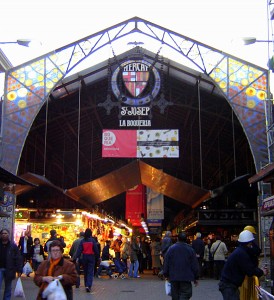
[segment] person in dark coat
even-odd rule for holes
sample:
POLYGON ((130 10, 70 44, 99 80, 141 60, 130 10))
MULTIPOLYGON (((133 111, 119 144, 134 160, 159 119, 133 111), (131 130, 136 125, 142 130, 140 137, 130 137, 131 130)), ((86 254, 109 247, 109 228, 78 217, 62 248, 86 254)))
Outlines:
POLYGON ((79 258, 78 263, 76 263, 76 260, 77 250, 80 243, 84 237, 84 232, 80 232, 79 234, 79 238, 74 241, 70 249, 69 254, 71 256, 72 260, 75 265, 77 273, 78 274, 76 288, 79 288, 80 286, 80 277, 82 262, 82 257, 79 258))
POLYGON ((223 300, 240 300, 239 288, 242 284, 246 275, 250 277, 255 276, 260 277, 268 274, 268 269, 261 269, 257 267, 253 260, 252 253, 250 253, 250 249, 252 249, 252 243, 254 239, 253 235, 249 230, 245 230, 240 233, 238 241, 239 245, 232 253, 228 258, 225 264, 221 275, 221 279, 219 283, 219 289, 223 296, 223 300))
POLYGON ((203 276, 202 275, 202 264, 204 255, 205 245, 202 239, 201 238, 201 233, 199 232, 196 233, 196 238, 192 243, 192 247, 194 250, 199 263, 199 277, 203 276))
POLYGON ((145 251, 143 243, 141 239, 142 238, 138 236, 137 238, 136 236, 136 242, 138 246, 139 250, 137 254, 139 265, 139 270, 138 268, 139 274, 144 274, 144 251, 143 253, 144 249, 145 251))
POLYGON ((110 249, 111 241, 109 240, 107 240, 105 245, 103 248, 101 257, 101 261, 98 269, 96 274, 95 274, 98 278, 101 274, 101 272, 104 268, 106 271, 110 278, 112 274, 111 267, 111 256, 109 251, 110 249))
POLYGON ((252 248, 250 248, 250 253, 252 256, 253 261, 256 266, 260 265, 259 264, 259 258, 262 251, 256 242, 256 237, 257 233, 254 227, 249 225, 245 227, 244 230, 248 230, 249 231, 253 234, 254 238, 254 241, 252 241, 252 248))
POLYGON ((163 258, 164 258, 167 251, 172 244, 172 239, 171 237, 172 235, 170 231, 166 231, 164 238, 162 239, 161 246, 161 254, 163 258))
POLYGON ((96 257, 95 258, 94 273, 95 276, 97 273, 98 266, 100 262, 99 261, 101 250, 101 244, 99 242, 97 237, 95 236, 93 236, 94 240, 96 241, 96 245, 98 249, 99 255, 96 257))
POLYGON ((131 261, 128 275, 130 276, 128 277, 140 278, 140 276, 138 274, 139 268, 138 253, 142 252, 138 244, 138 237, 132 237, 131 243, 130 246, 130 261, 131 261))
POLYGON ((44 247, 44 251, 49 253, 48 254, 48 258, 50 258, 50 252, 48 252, 48 251, 49 247, 52 242, 57 240, 58 241, 59 241, 64 249, 66 246, 66 244, 63 239, 64 238, 59 238, 58 239, 56 230, 52 229, 51 231, 50 229, 50 237, 46 242, 44 247))
POLYGON ((25 263, 31 259, 31 248, 33 244, 33 239, 31 236, 29 231, 25 231, 24 236, 21 236, 19 240, 18 247, 20 251, 22 256, 23 256, 23 262, 25 263))
POLYGON ((178 235, 178 241, 173 245, 169 248, 165 256, 163 273, 165 277, 170 281, 171 285, 171 294, 172 300, 183 299, 190 299, 192 296, 192 281, 196 285, 198 284, 199 268, 198 261, 196 257, 195 251, 187 243, 187 236, 185 232, 180 232, 178 235))
POLYGON ((14 280, 16 276, 16 271, 20 277, 23 266, 23 262, 22 257, 19 250, 17 246, 14 242, 10 241, 9 234, 9 230, 3 228, 0 232, 0 290, 2 285, 2 281, 4 280, 5 286, 4 294, 3 295, 3 299, 10 300, 11 298, 12 280, 14 280))

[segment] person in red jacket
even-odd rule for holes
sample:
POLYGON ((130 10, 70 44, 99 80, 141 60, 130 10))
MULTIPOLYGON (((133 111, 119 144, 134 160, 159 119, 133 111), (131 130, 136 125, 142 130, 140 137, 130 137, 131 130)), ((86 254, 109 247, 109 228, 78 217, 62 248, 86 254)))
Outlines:
POLYGON ((82 260, 84 272, 84 280, 87 294, 88 293, 90 293, 93 282, 94 275, 94 271, 95 263, 96 259, 99 259, 99 252, 96 241, 95 240, 92 236, 92 232, 90 228, 87 228, 85 231, 84 238, 80 243, 77 250, 76 258, 76 262, 78 262, 81 255, 82 255, 82 260))

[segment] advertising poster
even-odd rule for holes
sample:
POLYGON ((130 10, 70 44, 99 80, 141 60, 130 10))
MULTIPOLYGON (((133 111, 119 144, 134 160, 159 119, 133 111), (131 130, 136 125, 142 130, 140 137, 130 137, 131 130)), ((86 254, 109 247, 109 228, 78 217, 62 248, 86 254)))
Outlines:
POLYGON ((179 158, 179 130, 175 129, 165 130, 116 130, 104 129, 102 136, 102 157, 133 158, 179 158))
POLYGON ((162 221, 159 221, 164 219, 164 199, 163 195, 147 187, 147 218, 153 225, 154 226, 161 226, 161 222, 162 221))

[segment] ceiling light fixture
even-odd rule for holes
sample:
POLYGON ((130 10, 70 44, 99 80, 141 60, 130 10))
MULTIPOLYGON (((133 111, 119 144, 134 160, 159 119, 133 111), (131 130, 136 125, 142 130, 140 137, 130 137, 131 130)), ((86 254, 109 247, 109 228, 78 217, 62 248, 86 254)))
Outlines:
POLYGON ((17 41, 7 42, 0 42, 0 44, 17 44, 22 46, 29 47, 31 42, 32 42, 31 40, 27 39, 18 39, 17 41))
POLYGON ((258 42, 263 43, 273 43, 273 41, 271 40, 259 40, 255 38, 257 37, 243 37, 242 40, 245 46, 246 45, 250 45, 258 42))

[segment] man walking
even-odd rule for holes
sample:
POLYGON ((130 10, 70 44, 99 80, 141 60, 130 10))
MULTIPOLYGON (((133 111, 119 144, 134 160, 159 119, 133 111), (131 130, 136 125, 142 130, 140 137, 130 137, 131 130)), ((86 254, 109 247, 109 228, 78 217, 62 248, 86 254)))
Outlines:
POLYGON ((4 280, 5 286, 4 294, 3 295, 3 299, 10 300, 11 298, 12 280, 14 280, 16 276, 16 271, 20 275, 22 272, 23 264, 22 257, 19 250, 17 246, 14 242, 10 241, 9 235, 9 231, 6 229, 2 229, 0 232, 0 290, 2 285, 2 281, 4 280))
POLYGON ((253 259, 254 263, 258 266, 259 262, 259 257, 262 251, 256 242, 255 243, 257 233, 254 227, 249 225, 247 226, 245 226, 244 230, 248 230, 249 231, 253 234, 254 238, 254 241, 252 241, 252 246, 251 250, 253 254, 253 259))
POLYGON ((172 239, 171 237, 172 235, 170 231, 166 231, 164 238, 162 239, 161 246, 161 254, 163 258, 164 258, 167 251, 172 244, 172 239))
POLYGON ((215 279, 220 280, 221 273, 224 265, 225 263, 225 259, 228 252, 227 248, 224 242, 221 241, 221 238, 218 234, 216 237, 216 241, 213 243, 210 249, 214 262, 214 273, 215 279))
POLYGON ((50 245, 53 241, 58 240, 61 244, 64 249, 66 246, 66 244, 63 239, 57 237, 57 233, 56 230, 52 229, 51 231, 50 229, 50 237, 46 242, 44 247, 44 251, 49 253, 48 254, 48 258, 50 258, 50 252, 48 251, 50 245))
POLYGON ((23 258, 23 262, 25 263, 28 261, 30 261, 31 255, 30 257, 31 248, 33 244, 33 239, 31 236, 29 231, 25 231, 24 236, 21 236, 19 240, 18 247, 20 251, 23 258))
POLYGON ((80 232, 79 234, 79 238, 74 241, 69 252, 70 257, 71 255, 72 260, 75 265, 77 273, 78 274, 77 279, 76 288, 79 288, 80 286, 80 270, 82 262, 82 256, 80 256, 80 257, 77 263, 76 264, 77 254, 77 250, 80 243, 83 240, 84 236, 84 232, 80 232))
POLYGON ((192 280, 196 286, 198 284, 197 280, 199 275, 199 267, 195 252, 187 243, 187 234, 181 231, 178 235, 178 241, 173 245, 169 248, 165 256, 164 265, 164 276, 170 281, 171 285, 171 294, 172 300, 189 300, 192 296, 192 280))
POLYGON ((225 264, 221 275, 221 279, 219 283, 219 289, 223 296, 223 300, 240 300, 239 288, 242 284, 246 275, 250 277, 253 276, 261 277, 263 275, 268 275, 268 269, 261 270, 263 269, 258 268, 253 259, 252 244, 254 237, 252 233, 247 230, 243 230, 240 234, 238 239, 239 245, 232 253, 225 264))
POLYGON ((196 238, 192 243, 192 247, 194 250, 199 263, 199 277, 203 276, 202 275, 202 264, 204 255, 205 245, 201 237, 201 233, 199 232, 196 233, 196 238))

